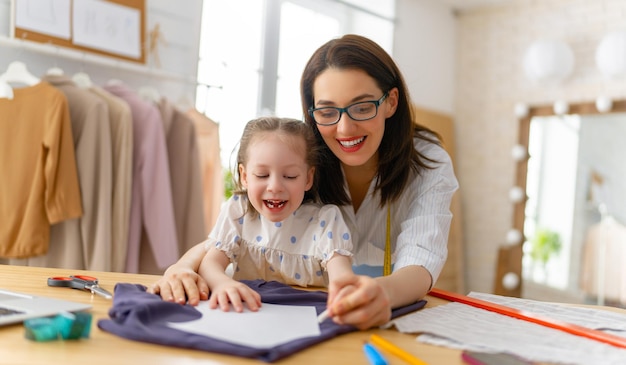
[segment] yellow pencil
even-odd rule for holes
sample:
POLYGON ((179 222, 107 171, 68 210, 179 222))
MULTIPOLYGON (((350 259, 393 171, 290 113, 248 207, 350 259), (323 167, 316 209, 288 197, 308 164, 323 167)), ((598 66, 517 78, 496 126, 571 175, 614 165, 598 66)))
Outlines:
POLYGON ((384 350, 400 358, 409 364, 414 365, 428 365, 427 363, 418 358, 402 349, 398 347, 392 343, 379 336, 375 334, 371 334, 370 341, 384 350))

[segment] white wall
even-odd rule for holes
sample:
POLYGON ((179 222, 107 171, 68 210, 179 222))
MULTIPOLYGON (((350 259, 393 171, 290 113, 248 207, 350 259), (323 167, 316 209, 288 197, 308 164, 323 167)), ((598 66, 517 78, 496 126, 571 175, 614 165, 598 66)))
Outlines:
POLYGON ((405 76, 413 101, 420 106, 450 115, 454 113, 456 42, 456 20, 450 7, 437 0, 396 0, 396 27, 394 39, 393 56, 405 76))

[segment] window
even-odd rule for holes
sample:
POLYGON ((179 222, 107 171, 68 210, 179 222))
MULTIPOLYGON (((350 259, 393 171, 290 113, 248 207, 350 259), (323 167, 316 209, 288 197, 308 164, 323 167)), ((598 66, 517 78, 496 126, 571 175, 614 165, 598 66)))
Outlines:
POLYGON ((230 168, 234 157, 233 153, 244 126, 248 121, 262 115, 274 115, 302 119, 299 86, 301 72, 313 51, 328 40, 346 33, 356 33, 372 38, 392 54, 393 32, 394 0, 264 0, 205 0, 203 4, 203 15, 200 46, 196 108, 220 124, 220 140, 222 165, 230 168))

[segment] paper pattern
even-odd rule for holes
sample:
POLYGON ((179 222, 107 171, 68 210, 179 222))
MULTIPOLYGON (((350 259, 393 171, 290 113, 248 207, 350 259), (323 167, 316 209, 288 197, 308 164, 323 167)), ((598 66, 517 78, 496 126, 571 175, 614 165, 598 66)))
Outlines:
MULTIPOLYGON (((396 319, 392 323, 400 331, 406 333, 420 333, 416 339, 420 342, 457 349, 466 349, 493 352, 509 352, 533 361, 560 364, 626 364, 626 349, 621 348, 533 323, 455 302, 421 310, 396 319)), ((482 293, 470 293, 468 296, 558 320, 608 332, 617 336, 626 337, 626 314, 585 307, 578 307, 482 293)))

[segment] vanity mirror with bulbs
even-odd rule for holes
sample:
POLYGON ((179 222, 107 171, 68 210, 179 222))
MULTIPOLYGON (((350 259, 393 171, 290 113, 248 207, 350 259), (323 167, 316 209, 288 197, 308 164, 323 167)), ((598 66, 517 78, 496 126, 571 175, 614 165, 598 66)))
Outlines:
POLYGON ((599 98, 594 102, 574 103, 556 102, 552 105, 528 107, 521 104, 517 106, 515 112, 519 122, 518 144, 512 149, 512 156, 516 163, 516 182, 508 196, 514 205, 511 229, 506 236, 507 244, 500 247, 494 285, 496 294, 521 297, 547 296, 566 301, 626 306, 626 232, 626 111, 626 100, 613 101, 607 98, 599 98), (556 297, 550 293, 561 292, 556 297))

